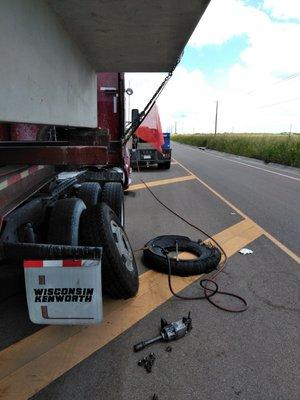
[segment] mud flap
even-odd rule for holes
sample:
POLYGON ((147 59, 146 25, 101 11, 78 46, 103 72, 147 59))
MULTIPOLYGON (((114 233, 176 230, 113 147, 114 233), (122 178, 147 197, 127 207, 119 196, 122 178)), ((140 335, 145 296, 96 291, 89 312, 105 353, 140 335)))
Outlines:
POLYGON ((101 275, 101 260, 25 260, 24 266, 26 293, 29 315, 32 322, 37 324, 64 325, 84 325, 100 323, 103 317, 101 275))

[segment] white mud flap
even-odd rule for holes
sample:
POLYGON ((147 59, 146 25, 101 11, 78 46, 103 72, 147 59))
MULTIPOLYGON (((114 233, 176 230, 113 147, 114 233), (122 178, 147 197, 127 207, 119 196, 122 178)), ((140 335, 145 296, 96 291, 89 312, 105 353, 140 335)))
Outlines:
POLYGON ((102 299, 101 274, 101 260, 26 260, 24 264, 26 291, 27 301, 31 322, 38 324, 68 325, 87 324, 95 324, 101 322, 103 316, 102 299))

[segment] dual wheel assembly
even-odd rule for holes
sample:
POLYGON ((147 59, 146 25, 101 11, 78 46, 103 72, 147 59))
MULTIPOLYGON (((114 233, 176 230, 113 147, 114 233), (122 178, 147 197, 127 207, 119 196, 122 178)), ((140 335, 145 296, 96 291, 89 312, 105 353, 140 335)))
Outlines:
POLYGON ((84 182, 75 189, 75 197, 57 200, 51 211, 48 232, 48 244, 60 244, 76 246, 99 246, 103 248, 102 265, 102 279, 103 291, 114 298, 127 298, 132 297, 137 293, 139 284, 137 267, 132 249, 124 229, 125 219, 123 186, 117 182, 106 182, 102 188, 97 182, 84 182))

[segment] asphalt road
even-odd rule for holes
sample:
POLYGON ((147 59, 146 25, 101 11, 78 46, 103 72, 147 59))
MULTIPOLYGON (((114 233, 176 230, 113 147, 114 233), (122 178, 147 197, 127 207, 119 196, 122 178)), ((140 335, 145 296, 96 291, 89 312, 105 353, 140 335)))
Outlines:
MULTIPOLYGON (((34 325, 29 321, 24 293, 11 297, 0 305, 0 400, 81 400, 87 398, 95 400, 152 400, 155 393, 162 400, 298 400, 300 387, 299 378, 299 328, 300 324, 299 295, 300 274, 299 263, 286 250, 266 236, 260 225, 293 251, 297 252, 300 227, 296 199, 289 200, 289 196, 299 196, 299 170, 265 165, 256 161, 233 157, 211 152, 205 152, 185 146, 174 145, 174 157, 197 176, 190 175, 181 165, 173 163, 170 170, 162 172, 153 167, 133 174, 133 184, 125 196, 126 218, 126 230, 135 253, 140 275, 140 290, 136 298, 125 301, 104 298, 104 321, 98 326, 84 327, 48 327, 34 325), (197 241, 200 234, 158 204, 141 183, 141 177, 152 186, 153 192, 166 204, 188 220, 219 238, 230 257, 226 268, 218 279, 220 289, 238 294, 247 300, 249 307, 245 313, 227 313, 216 308, 206 301, 183 301, 171 296, 168 289, 166 276, 147 270, 143 264, 140 249, 151 238, 164 234, 184 234, 197 241), (165 352, 166 344, 158 343, 138 354, 133 353, 132 346, 139 341, 157 334, 161 316, 172 322, 185 315, 192 312, 193 329, 185 338, 173 343, 171 353, 165 352), (156 353, 156 362, 150 375, 136 362, 151 351, 156 353), (200 182, 196 176, 241 210, 242 214, 200 182), (253 255, 243 256, 237 252, 242 247, 253 249, 253 255), (272 207, 268 204, 280 185, 284 189, 275 198, 272 207), (243 215, 255 220, 256 224, 243 215)), ((173 278, 181 293, 187 296, 200 295, 199 283, 173 278)), ((239 304, 226 296, 219 296, 215 299, 221 304, 236 308, 239 304)))
POLYGON ((204 151, 194 147, 179 144, 172 142, 173 156, 187 167, 232 203, 298 255, 300 254, 300 170, 296 168, 291 168, 278 165, 268 165, 260 161, 226 154, 208 150, 204 151))

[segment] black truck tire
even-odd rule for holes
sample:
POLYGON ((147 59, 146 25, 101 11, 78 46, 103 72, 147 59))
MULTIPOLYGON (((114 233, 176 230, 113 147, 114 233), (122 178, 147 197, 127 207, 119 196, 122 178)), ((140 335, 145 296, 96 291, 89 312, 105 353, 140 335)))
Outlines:
POLYGON ((221 258, 221 254, 219 249, 204 244, 200 244, 191 240, 187 237, 176 235, 166 235, 164 236, 160 236, 151 240, 145 245, 145 249, 143 252, 143 257, 145 264, 148 268, 154 269, 160 272, 168 273, 168 262, 165 255, 163 253, 162 248, 168 252, 175 251, 177 241, 179 252, 189 252, 197 256, 197 258, 192 260, 177 260, 169 257, 172 275, 185 276, 198 275, 210 272, 217 268, 221 258))
POLYGON ((81 245, 90 246, 99 246, 103 247, 102 267, 102 281, 103 291, 115 298, 122 298, 126 299, 132 297, 137 293, 139 285, 138 271, 133 252, 125 232, 120 223, 119 219, 111 208, 107 204, 102 202, 97 205, 87 209, 82 213, 80 225, 80 229, 81 245))
POLYGON ((102 192, 102 201, 106 203, 115 213, 119 219, 121 223, 121 226, 125 227, 125 216, 124 197, 124 193, 123 188, 121 183, 117 182, 106 182, 104 185, 102 192))
POLYGON ((90 207, 95 205, 99 203, 101 199, 101 187, 98 183, 94 182, 85 182, 80 185, 80 186, 76 188, 76 197, 80 199, 85 203, 86 207, 90 207))
POLYGON ((167 161, 165 162, 159 163, 158 165, 158 169, 170 169, 171 163, 171 161, 167 161))
POLYGON ((53 244, 67 245, 78 246, 79 242, 79 232, 80 218, 82 213, 86 208, 85 204, 81 199, 73 198, 69 198, 65 199, 61 199, 56 201, 52 209, 49 221, 48 236, 48 243, 53 244))

